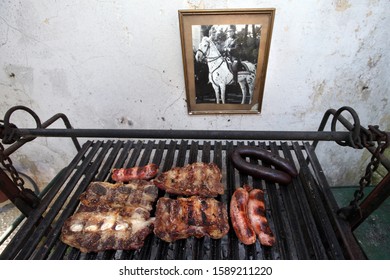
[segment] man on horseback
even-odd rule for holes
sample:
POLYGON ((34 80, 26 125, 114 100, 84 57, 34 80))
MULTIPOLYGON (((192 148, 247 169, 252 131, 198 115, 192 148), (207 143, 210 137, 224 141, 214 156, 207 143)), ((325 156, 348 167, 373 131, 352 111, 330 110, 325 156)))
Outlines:
POLYGON ((234 48, 232 39, 235 39, 235 26, 232 28, 233 34, 229 36, 228 41, 226 38, 226 33, 222 29, 227 27, 212 26, 208 33, 209 37, 205 36, 203 37, 195 54, 195 60, 199 62, 205 60, 208 67, 208 82, 210 82, 214 90, 216 103, 219 104, 221 100, 224 105, 225 103, 225 99, 226 87, 234 83, 234 77, 232 69, 232 63, 228 63, 227 55, 229 55, 235 69, 236 79, 237 84, 240 86, 242 95, 241 105, 245 103, 247 93, 249 92, 250 99, 248 104, 251 104, 253 95, 256 73, 256 66, 252 63, 245 61, 241 62, 240 55, 236 55, 235 51, 241 48, 234 48), (241 64, 248 70, 237 75, 237 71, 241 70, 238 65, 241 64), (219 48, 219 46, 222 46, 222 54, 219 48))
POLYGON ((234 25, 230 25, 227 30, 227 34, 228 38, 226 39, 224 48, 225 56, 229 58, 232 64, 232 70, 235 83, 237 83, 238 72, 240 65, 241 67, 240 50, 240 46, 237 42, 236 30, 236 26, 234 25))

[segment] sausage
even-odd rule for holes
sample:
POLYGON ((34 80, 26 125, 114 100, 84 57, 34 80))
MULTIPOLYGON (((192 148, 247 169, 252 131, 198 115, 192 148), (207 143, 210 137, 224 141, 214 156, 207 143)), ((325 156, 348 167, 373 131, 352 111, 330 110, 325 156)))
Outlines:
POLYGON ((131 180, 148 180, 153 178, 157 175, 158 171, 158 166, 155 164, 151 163, 141 167, 137 167, 113 169, 111 177, 113 181, 118 182, 127 182, 131 180))
POLYGON ((259 189, 254 189, 249 192, 248 210, 248 214, 251 225, 259 239, 260 243, 265 246, 273 246, 275 242, 275 238, 273 233, 268 223, 265 213, 265 207, 264 192, 259 189))
POLYGON ((240 146, 233 151, 230 156, 232 162, 235 167, 240 171, 256 178, 260 178, 282 184, 286 184, 291 183, 292 177, 296 177, 298 173, 294 165, 291 164, 288 160, 261 148, 248 146, 240 146), (274 166, 275 169, 267 167, 260 165, 250 163, 245 160, 245 157, 249 157, 264 161, 264 162, 274 166))
POLYGON ((248 216, 247 209, 249 197, 249 194, 247 190, 243 188, 237 188, 233 194, 231 199, 230 206, 230 215, 233 228, 238 238, 243 244, 248 245, 256 243, 256 234, 253 229, 250 223, 248 216))

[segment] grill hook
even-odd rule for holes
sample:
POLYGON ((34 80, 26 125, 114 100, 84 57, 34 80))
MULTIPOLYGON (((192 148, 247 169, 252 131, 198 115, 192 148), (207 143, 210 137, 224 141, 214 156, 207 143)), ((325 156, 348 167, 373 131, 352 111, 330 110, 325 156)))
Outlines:
POLYGON ((356 149, 362 149, 363 147, 360 136, 361 132, 360 131, 361 129, 360 120, 355 110, 348 106, 344 106, 340 108, 335 112, 335 113, 331 123, 331 131, 334 132, 336 131, 336 127, 337 121, 339 121, 343 124, 345 128, 350 131, 349 139, 344 141, 340 141, 336 140, 336 143, 342 146, 350 146, 356 149), (351 115, 353 119, 353 125, 346 121, 340 114, 345 111, 348 111, 351 115))
POLYGON ((11 144, 17 141, 21 138, 16 132, 15 128, 17 128, 15 124, 10 123, 10 118, 13 113, 18 110, 26 111, 28 113, 32 116, 36 123, 36 128, 42 128, 41 120, 35 112, 29 108, 24 106, 14 106, 6 112, 5 116, 4 116, 2 132, 2 142, 5 144, 11 144))

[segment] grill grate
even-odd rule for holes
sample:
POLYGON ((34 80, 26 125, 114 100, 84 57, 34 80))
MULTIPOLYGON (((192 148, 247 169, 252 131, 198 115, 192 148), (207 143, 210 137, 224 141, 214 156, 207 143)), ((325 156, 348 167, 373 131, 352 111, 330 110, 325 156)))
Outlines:
MULTIPOLYGON (((43 198, 39 206, 24 222, 19 230, 1 255, 1 259, 336 259, 365 258, 347 223, 333 214, 337 207, 312 146, 308 143, 287 142, 187 141, 162 140, 138 141, 113 141, 87 141, 69 165, 54 178, 50 189, 43 198), (190 238, 170 243, 164 242, 152 234, 148 236, 143 247, 136 251, 107 251, 96 253, 83 253, 62 243, 59 238, 64 221, 76 210, 79 204, 78 196, 84 191, 91 181, 110 181, 110 172, 112 168, 141 166, 151 162, 159 165, 161 171, 166 171, 175 166, 183 166, 197 161, 214 162, 221 168, 223 175, 223 182, 226 187, 226 193, 216 198, 229 206, 230 198, 236 187, 247 183, 256 188, 262 188, 265 192, 267 218, 276 237, 276 245, 270 248, 261 246, 258 241, 254 245, 246 246, 239 242, 232 228, 226 236, 219 240, 213 240, 207 237, 201 238, 190 238), (282 186, 243 175, 233 168, 227 156, 236 146, 245 144, 263 147, 286 158, 295 163, 300 175, 288 186, 282 186)), ((159 196, 165 196, 164 191, 159 190, 159 196)))

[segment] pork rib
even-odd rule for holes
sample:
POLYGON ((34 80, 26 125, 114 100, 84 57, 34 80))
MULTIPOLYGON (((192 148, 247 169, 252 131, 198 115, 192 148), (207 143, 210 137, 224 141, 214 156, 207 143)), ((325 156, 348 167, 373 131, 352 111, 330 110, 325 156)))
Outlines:
POLYGON ((77 248, 82 252, 97 252, 105 250, 134 250, 143 246, 145 237, 152 232, 154 219, 149 217, 149 212, 141 207, 128 207, 112 209, 108 209, 103 207, 89 207, 81 206, 81 210, 66 220, 62 228, 61 237, 61 241, 68 245, 77 248))
POLYGON ((221 172, 217 165, 212 163, 195 162, 197 163, 189 164, 183 167, 175 167, 159 175, 153 182, 157 187, 164 190, 170 194, 190 196, 195 195, 205 197, 215 197, 220 194, 224 194, 224 187, 221 182, 222 176, 221 172))
POLYGON ((219 239, 226 235, 229 230, 228 217, 226 208, 224 204, 212 198, 202 198, 197 196, 193 196, 189 198, 184 198, 172 199, 164 197, 160 198, 157 203, 156 218, 154 228, 154 232, 156 236, 167 242, 172 242, 180 239, 184 239, 193 236, 199 238, 205 236, 209 236, 214 239, 219 239))
POLYGON ((158 190, 155 185, 143 180, 135 180, 127 184, 120 183, 112 184, 105 182, 92 182, 87 188, 85 192, 81 194, 80 199, 81 204, 77 212, 67 219, 62 227, 61 238, 62 242, 73 247, 77 248, 82 252, 96 252, 106 250, 134 250, 143 246, 144 240, 153 230, 153 226, 154 218, 150 218, 150 211, 158 195, 158 190))
POLYGON ((86 206, 104 206, 109 208, 125 206, 130 206, 135 207, 139 206, 151 211, 153 202, 157 199, 158 194, 158 190, 154 184, 144 180, 135 180, 125 184, 122 183, 112 184, 105 182, 92 182, 84 193, 81 194, 80 199, 81 203, 86 206))

